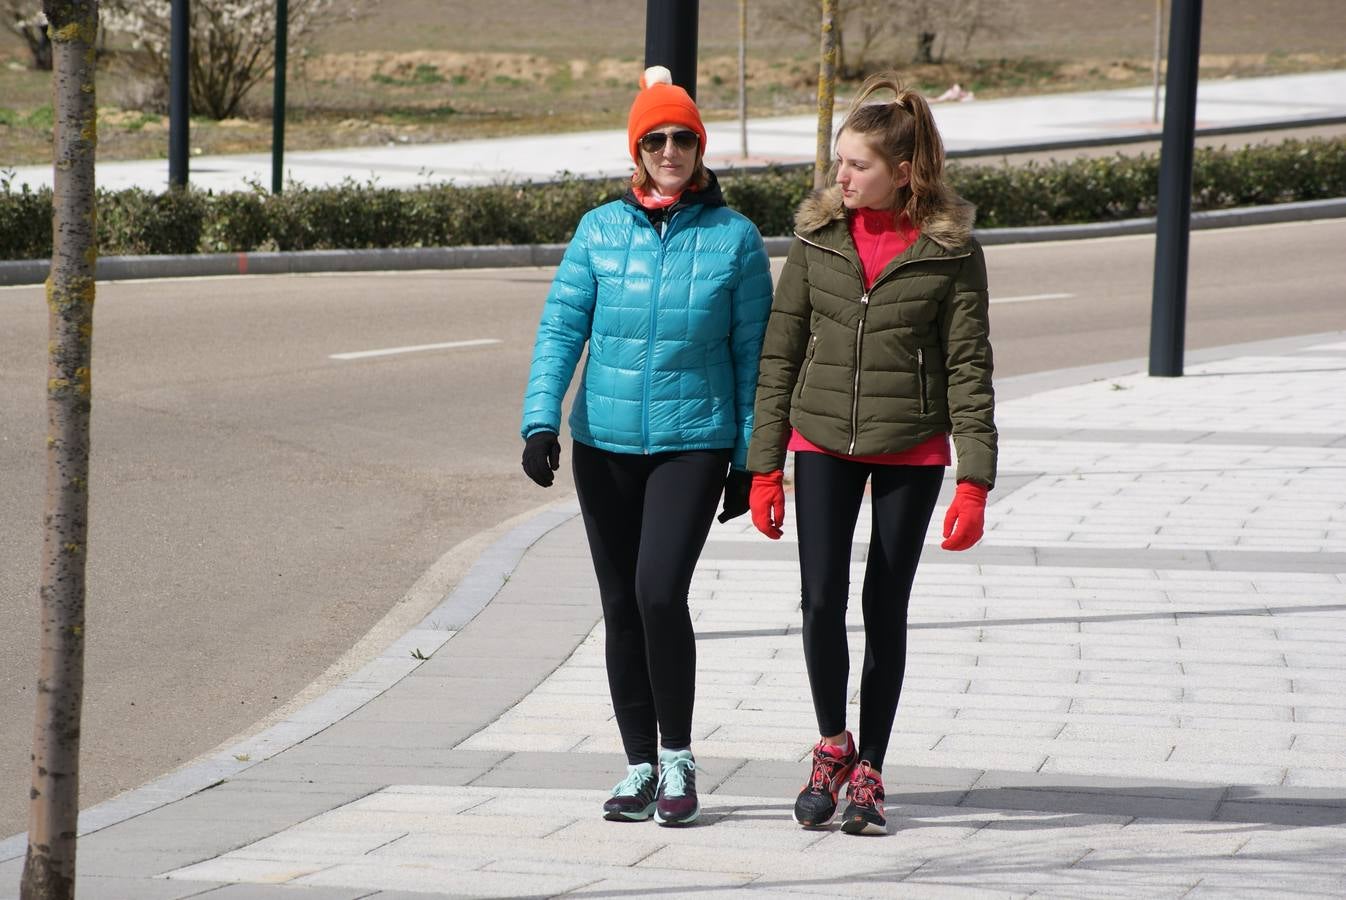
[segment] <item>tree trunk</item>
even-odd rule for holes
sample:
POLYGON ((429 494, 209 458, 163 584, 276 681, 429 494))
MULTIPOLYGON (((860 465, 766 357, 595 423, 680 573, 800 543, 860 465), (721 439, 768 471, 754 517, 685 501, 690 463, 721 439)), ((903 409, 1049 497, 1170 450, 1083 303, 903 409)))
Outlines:
POLYGON ((816 153, 814 175, 814 189, 819 190, 825 186, 831 155, 831 136, 837 69, 837 39, 836 20, 837 0, 822 0, 820 63, 818 90, 818 111, 816 153))
POLYGON ((917 48, 915 58, 915 62, 919 64, 929 64, 934 62, 933 48, 937 37, 936 33, 928 31, 919 31, 917 35, 917 48))
POLYGON ((51 41, 46 29, 37 25, 32 25, 21 28, 21 35, 29 49, 34 69, 40 71, 51 71, 53 66, 51 41))
POLYGON ((96 248, 94 189, 96 133, 95 54, 98 25, 98 0, 43 0, 53 48, 54 171, 52 268, 47 284, 49 323, 47 386, 48 417, 46 495, 40 591, 41 643, 36 699, 28 846, 21 886, 22 900, 69 900, 75 896, 78 772, 83 684, 92 338, 96 248))
POLYGON ((740 130, 740 155, 746 165, 748 154, 746 74, 747 12, 747 0, 739 0, 739 36, 738 59, 738 91, 740 130))

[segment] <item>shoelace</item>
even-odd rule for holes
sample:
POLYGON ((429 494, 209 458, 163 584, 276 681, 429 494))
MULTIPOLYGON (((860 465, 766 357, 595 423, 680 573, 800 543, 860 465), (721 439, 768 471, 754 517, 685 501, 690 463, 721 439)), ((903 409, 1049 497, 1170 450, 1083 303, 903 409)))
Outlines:
POLYGON ((852 786, 850 793, 851 798, 859 805, 864 806, 876 806, 875 789, 875 785, 871 782, 866 782, 852 786))
POLYGON ((868 766, 864 767, 865 774, 860 774, 861 770, 857 770, 857 775, 851 783, 849 790, 850 799, 859 805, 866 806, 877 806, 876 791, 882 791, 882 781, 868 771, 868 766))
POLYGON ((680 797, 685 795, 688 775, 696 769, 695 760, 688 758, 678 758, 668 768, 660 767, 660 783, 664 789, 664 795, 670 797, 680 797))
POLYGON ((843 765, 842 761, 815 747, 814 754, 814 766, 812 776, 812 789, 820 791, 830 789, 831 782, 837 770, 843 765))
POLYGON ((638 796, 641 791, 652 777, 652 772, 644 772, 633 766, 628 769, 627 777, 612 789, 611 796, 638 796))

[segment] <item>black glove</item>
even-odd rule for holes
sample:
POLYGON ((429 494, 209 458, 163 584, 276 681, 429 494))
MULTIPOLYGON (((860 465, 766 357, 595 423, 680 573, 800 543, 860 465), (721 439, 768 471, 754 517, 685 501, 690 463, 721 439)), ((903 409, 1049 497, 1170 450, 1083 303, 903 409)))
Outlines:
POLYGON ((524 471, 534 482, 543 487, 550 487, 555 479, 553 474, 559 467, 561 447, 555 433, 548 431, 540 431, 529 436, 526 440, 522 455, 522 466, 524 471))
POLYGON ((724 484, 723 503, 723 510, 717 518, 720 523, 724 523, 747 512, 749 508, 749 498, 753 477, 751 472, 731 469, 724 484))

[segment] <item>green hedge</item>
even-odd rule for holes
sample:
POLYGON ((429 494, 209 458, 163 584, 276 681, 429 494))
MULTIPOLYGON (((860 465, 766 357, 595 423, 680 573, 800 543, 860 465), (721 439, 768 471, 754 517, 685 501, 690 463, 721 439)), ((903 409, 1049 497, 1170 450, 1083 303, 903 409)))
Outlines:
MULTIPOLYGON (((555 183, 474 187, 439 186, 400 190, 350 182, 335 188, 316 189, 293 186, 277 197, 259 191, 222 193, 194 191, 154 194, 141 190, 98 193, 99 245, 104 255, 512 244, 565 242, 583 212, 622 191, 622 181, 567 178, 555 183)), ((1017 166, 950 163, 949 177, 957 191, 978 206, 978 227, 989 228, 1106 221, 1155 215, 1159 163, 1157 155, 1120 156, 1017 166)), ((1200 149, 1194 158, 1193 209, 1204 210, 1346 196, 1346 139, 1313 140, 1231 149, 1200 149)), ((790 234, 794 209, 808 191, 811 169, 792 169, 721 177, 728 204, 750 216, 765 236, 790 234)), ((47 258, 51 251, 51 192, 16 190, 0 180, 0 259, 47 258)))

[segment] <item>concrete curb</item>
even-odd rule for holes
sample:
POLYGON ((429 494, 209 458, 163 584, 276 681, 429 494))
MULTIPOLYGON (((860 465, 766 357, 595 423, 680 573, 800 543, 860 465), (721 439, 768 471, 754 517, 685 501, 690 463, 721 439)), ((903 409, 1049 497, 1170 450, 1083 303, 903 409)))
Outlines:
MULTIPOLYGON (((337 250, 181 255, 101 257, 97 263, 97 279, 104 281, 258 274, 263 275, 552 266, 560 262, 566 244, 528 245, 337 250)), ((1346 217, 1346 198, 1332 199, 1193 213, 1191 226, 1195 230, 1346 217)), ((1016 228, 981 229, 974 232, 983 245, 1023 243, 1154 233, 1156 224, 1154 217, 1110 222, 1016 228)), ((0 286, 44 284, 49 272, 49 260, 0 261, 0 286)), ((765 238, 766 249, 772 257, 786 256, 792 236, 765 238)))

